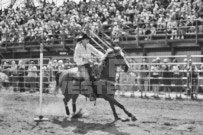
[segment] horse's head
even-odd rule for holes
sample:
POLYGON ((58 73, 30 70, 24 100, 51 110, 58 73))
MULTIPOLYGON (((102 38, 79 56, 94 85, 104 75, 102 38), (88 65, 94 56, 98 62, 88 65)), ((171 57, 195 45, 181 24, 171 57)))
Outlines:
POLYGON ((112 61, 112 65, 114 62, 115 66, 121 66, 125 72, 127 72, 129 68, 129 64, 125 57, 125 53, 123 51, 120 47, 115 47, 111 49, 113 50, 109 52, 107 56, 110 60, 111 63, 112 61))
POLYGON ((105 74, 110 76, 108 77, 115 77, 116 72, 116 68, 117 66, 121 66, 123 68, 124 72, 127 72, 129 68, 129 66, 127 60, 125 59, 125 55, 123 51, 120 47, 115 47, 110 50, 112 51, 108 51, 108 53, 105 59, 104 58, 104 62, 106 66, 106 71, 108 68, 108 74, 105 74))

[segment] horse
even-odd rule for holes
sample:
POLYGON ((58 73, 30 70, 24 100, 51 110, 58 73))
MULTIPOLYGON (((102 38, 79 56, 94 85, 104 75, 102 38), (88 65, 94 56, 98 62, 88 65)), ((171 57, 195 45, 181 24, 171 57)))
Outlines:
MULTIPOLYGON (((129 68, 128 62, 126 60, 124 54, 122 50, 114 47, 112 51, 107 53, 106 57, 102 60, 100 64, 96 66, 100 73, 100 75, 96 81, 95 80, 93 81, 97 83, 95 84, 100 84, 99 88, 98 85, 94 85, 93 90, 94 92, 96 89, 96 97, 98 98, 102 98, 107 101, 108 101, 112 110, 115 121, 123 119, 119 118, 117 112, 116 114, 115 106, 116 106, 123 110, 127 116, 131 118, 132 121, 136 121, 138 119, 131 113, 121 104, 114 98, 116 90, 115 89, 115 83, 114 85, 116 74, 116 66, 120 66, 119 65, 123 68, 124 72, 127 72, 129 68)), ((64 97, 63 102, 64 102, 66 113, 69 117, 70 114, 69 109, 67 105, 70 100, 72 99, 72 104, 73 114, 75 114, 76 110, 76 101, 80 93, 88 98, 89 94, 84 93, 83 94, 84 90, 81 90, 81 80, 84 80, 83 79, 77 76, 78 72, 78 68, 76 67, 75 67, 70 69, 61 71, 57 73, 55 78, 56 82, 55 91, 58 91, 60 87, 64 97), (78 86, 80 87, 74 87, 74 88, 79 91, 74 93, 71 89, 72 89, 71 85, 78 86)))

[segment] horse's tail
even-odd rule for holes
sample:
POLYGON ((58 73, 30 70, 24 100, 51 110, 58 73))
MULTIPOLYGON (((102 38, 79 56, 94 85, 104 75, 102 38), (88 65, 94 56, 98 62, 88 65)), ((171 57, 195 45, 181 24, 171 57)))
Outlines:
POLYGON ((54 94, 57 94, 59 90, 60 87, 59 82, 59 78, 61 74, 61 72, 57 72, 55 77, 56 85, 54 90, 54 94))
POLYGON ((55 79, 56 83, 56 86, 60 85, 59 84, 59 79, 61 72, 57 72, 56 75, 55 79))

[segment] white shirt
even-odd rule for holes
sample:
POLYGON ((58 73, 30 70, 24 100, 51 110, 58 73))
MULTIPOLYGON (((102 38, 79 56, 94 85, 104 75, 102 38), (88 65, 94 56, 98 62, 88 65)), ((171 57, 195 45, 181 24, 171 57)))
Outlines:
POLYGON ((91 59, 94 55, 97 58, 101 58, 105 55, 103 53, 98 50, 93 46, 91 44, 87 44, 85 49, 85 46, 80 42, 79 41, 76 45, 74 55, 74 60, 78 66, 86 64, 90 61, 88 60, 91 59))
POLYGON ((156 76, 159 75, 159 70, 158 66, 152 66, 151 69, 152 75, 156 76))
POLYGON ((176 65, 172 67, 172 70, 174 74, 179 75, 180 74, 180 70, 178 66, 176 65))

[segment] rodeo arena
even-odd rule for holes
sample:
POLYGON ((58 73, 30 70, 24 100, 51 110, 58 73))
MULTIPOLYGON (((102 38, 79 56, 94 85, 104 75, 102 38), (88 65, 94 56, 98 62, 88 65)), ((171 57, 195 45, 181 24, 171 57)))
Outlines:
POLYGON ((203 135, 203 0, 197 0, 0 0, 0 135, 117 135, 203 135))

